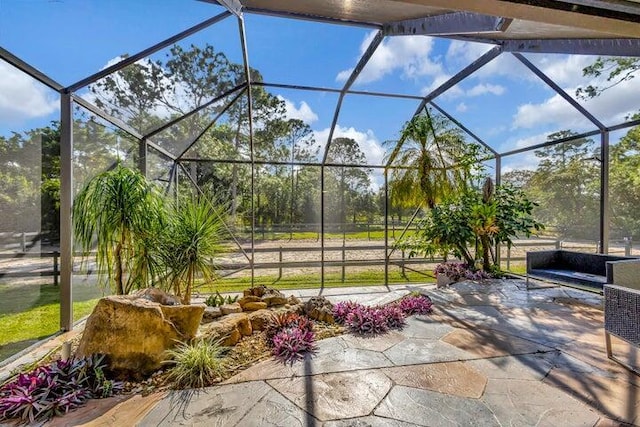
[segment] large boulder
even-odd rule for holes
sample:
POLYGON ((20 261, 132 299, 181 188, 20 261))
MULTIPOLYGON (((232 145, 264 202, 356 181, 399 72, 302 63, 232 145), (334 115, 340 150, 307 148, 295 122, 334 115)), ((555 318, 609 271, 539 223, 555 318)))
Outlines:
POLYGON ((165 351, 175 346, 178 341, 188 341, 195 337, 205 309, 205 304, 181 305, 165 305, 151 301, 146 296, 111 296, 100 299, 87 321, 76 355, 80 357, 96 353, 106 354, 110 369, 117 375, 139 378, 147 376, 159 369, 166 358, 165 351))
POLYGON ((252 330, 255 331, 262 331, 266 329, 272 320, 274 316, 272 311, 265 309, 261 309, 248 314, 249 321, 251 322, 252 330))

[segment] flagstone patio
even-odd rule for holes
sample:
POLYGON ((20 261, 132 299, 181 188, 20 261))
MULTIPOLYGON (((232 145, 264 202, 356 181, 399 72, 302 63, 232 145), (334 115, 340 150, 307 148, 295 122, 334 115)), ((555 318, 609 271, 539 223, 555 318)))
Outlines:
MULTIPOLYGON (((521 280, 500 280, 490 284, 458 283, 447 289, 436 289, 432 286, 410 286, 327 289, 322 293, 333 301, 350 300, 373 304, 392 301, 412 290, 419 289, 433 298, 435 307, 433 315, 411 317, 404 330, 370 338, 345 335, 320 341, 316 355, 289 367, 269 359, 255 365, 220 385, 197 391, 193 390, 141 396, 123 396, 97 401, 64 417, 55 419, 50 425, 129 425, 152 426, 190 425, 235 426, 449 426, 463 425, 494 426, 609 426, 640 423, 637 409, 640 402, 639 377, 606 358, 604 349, 602 301, 599 295, 558 287, 545 287, 527 291, 521 280)), ((636 360, 636 352, 627 345, 616 341, 613 348, 620 356, 636 360)), ((306 290, 296 293, 305 298, 319 292, 306 290)))

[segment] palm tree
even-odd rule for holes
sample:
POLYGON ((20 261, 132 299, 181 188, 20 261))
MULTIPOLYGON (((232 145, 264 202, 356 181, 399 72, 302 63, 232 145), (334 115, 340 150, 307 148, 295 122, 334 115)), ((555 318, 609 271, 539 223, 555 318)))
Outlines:
POLYGON ((426 206, 431 209, 438 202, 451 193, 464 190, 478 161, 479 146, 467 143, 459 129, 452 126, 451 122, 443 116, 434 115, 426 108, 425 113, 414 116, 402 129, 400 138, 389 157, 391 164, 401 166, 392 169, 390 183, 392 200, 396 205, 405 207, 426 206))
POLYGON ((215 268, 211 261, 223 251, 221 242, 225 235, 226 231, 224 220, 227 209, 223 206, 216 206, 203 196, 198 197, 183 197, 169 207, 169 221, 161 240, 160 249, 162 262, 168 272, 166 278, 169 286, 176 296, 180 297, 183 304, 189 304, 196 277, 200 276, 206 281, 210 281, 214 278, 215 268))
POLYGON ((95 244, 97 269, 102 281, 106 273, 107 281, 118 295, 128 294, 134 287, 142 287, 151 282, 157 273, 156 266, 150 254, 151 237, 163 222, 163 204, 161 196, 142 174, 119 164, 113 169, 102 173, 91 179, 78 194, 73 205, 73 219, 75 236, 86 257, 95 244))

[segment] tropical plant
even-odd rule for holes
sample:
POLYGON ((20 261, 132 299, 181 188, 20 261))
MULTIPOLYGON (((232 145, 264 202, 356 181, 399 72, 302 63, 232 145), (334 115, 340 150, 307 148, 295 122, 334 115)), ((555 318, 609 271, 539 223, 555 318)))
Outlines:
POLYGON ((402 166, 392 169, 390 182, 392 202, 399 206, 425 206, 431 209, 440 201, 455 193, 464 191, 477 170, 481 149, 478 145, 466 142, 461 131, 443 116, 431 113, 427 108, 424 113, 415 116, 403 126, 399 140, 388 158, 392 164, 402 166))
POLYGON ((379 334, 386 332, 389 328, 385 314, 383 310, 377 307, 370 307, 359 305, 348 314, 346 318, 345 324, 351 332, 362 335, 379 334))
POLYGON ((237 302, 238 298, 238 295, 233 295, 235 296, 228 295, 225 297, 221 295, 217 290, 215 294, 211 295, 206 299, 205 304, 212 307, 218 307, 225 304, 231 304, 237 302))
POLYGON ((428 296, 422 295, 417 296, 415 295, 410 295, 398 301, 397 305, 402 311, 405 315, 420 314, 418 315, 430 314, 432 311, 433 304, 431 300, 428 296))
POLYGON ((56 415, 61 415, 85 403, 87 399, 108 397, 121 391, 122 384, 106 378, 104 372, 104 355, 93 355, 83 358, 76 358, 65 361, 59 360, 37 368, 31 372, 19 374, 15 379, 0 388, 0 420, 18 419, 24 422, 34 423, 35 421, 46 420, 56 415))
POLYGON ((465 261, 470 269, 474 270, 475 258, 470 249, 475 245, 480 246, 476 253, 482 254, 484 270, 489 272, 497 268, 494 247, 500 242, 510 247, 517 236, 529 236, 533 233, 543 229, 543 225, 534 219, 532 212, 536 204, 528 199, 522 190, 514 188, 509 185, 497 186, 493 198, 485 199, 479 190, 471 190, 459 195, 453 195, 429 211, 425 217, 418 222, 418 230, 414 235, 405 239, 400 245, 410 250, 410 256, 421 255, 432 257, 439 255, 445 258, 452 255, 465 261))
POLYGON ((168 220, 159 244, 162 263, 168 271, 164 282, 173 292, 177 296, 181 298, 183 304, 189 304, 197 277, 202 277, 206 283, 215 279, 215 267, 211 260, 220 254, 224 249, 221 242, 226 232, 225 228, 224 217, 226 211, 224 206, 216 206, 205 197, 199 197, 185 197, 170 205, 167 216, 168 220))
POLYGON ((151 247, 154 233, 163 226, 163 202, 161 196, 141 173, 118 164, 114 169, 101 173, 89 181, 76 197, 73 207, 73 220, 75 236, 86 257, 95 244, 97 250, 95 257, 97 270, 103 283, 106 275, 106 282, 111 285, 116 294, 128 294, 132 289, 146 286, 158 274, 157 266, 151 255, 151 247))
POLYGON ((306 354, 315 352, 315 336, 314 332, 296 326, 292 326, 280 330, 272 339, 272 352, 276 359, 284 363, 292 363, 303 358, 306 354))
POLYGON ((175 348, 166 351, 168 359, 164 362, 173 366, 169 368, 167 379, 172 381, 175 387, 180 389, 187 388, 201 388, 212 384, 217 380, 221 378, 226 368, 225 362, 223 358, 226 348, 221 345, 221 341, 213 341, 205 339, 197 339, 191 343, 179 343, 175 348))
POLYGON ((273 339, 281 330, 289 328, 295 328, 307 331, 313 331, 314 322, 306 316, 300 315, 296 313, 280 313, 272 316, 271 321, 266 325, 265 334, 269 345, 273 345, 273 339))

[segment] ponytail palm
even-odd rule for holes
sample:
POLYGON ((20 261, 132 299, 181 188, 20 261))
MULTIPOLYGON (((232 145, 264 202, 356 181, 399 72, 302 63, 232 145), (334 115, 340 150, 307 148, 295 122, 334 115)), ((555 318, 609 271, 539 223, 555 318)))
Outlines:
POLYGON ((479 146, 466 142, 460 130, 453 127, 450 121, 443 116, 430 114, 429 110, 425 110, 425 114, 416 115, 403 127, 400 139, 390 156, 393 165, 397 165, 401 167, 392 169, 390 184, 392 201, 397 205, 406 207, 427 205, 431 209, 439 202, 450 195, 465 189, 474 169, 478 166, 479 146))
POLYGON ((75 236, 86 256, 95 244, 97 268, 101 282, 105 277, 117 295, 128 294, 133 288, 146 286, 156 274, 155 264, 152 260, 150 245, 154 231, 161 227, 162 219, 162 199, 145 177, 137 171, 118 165, 112 170, 104 172, 90 180, 87 184, 77 195, 73 207, 73 220, 75 236))
POLYGON ((163 237, 160 250, 164 265, 168 273, 168 284, 175 295, 180 297, 183 304, 189 304, 196 278, 201 277, 206 281, 210 281, 214 278, 215 268, 211 261, 223 251, 222 242, 225 232, 224 216, 227 209, 213 205, 206 197, 186 197, 181 199, 169 208, 169 222, 163 237))

